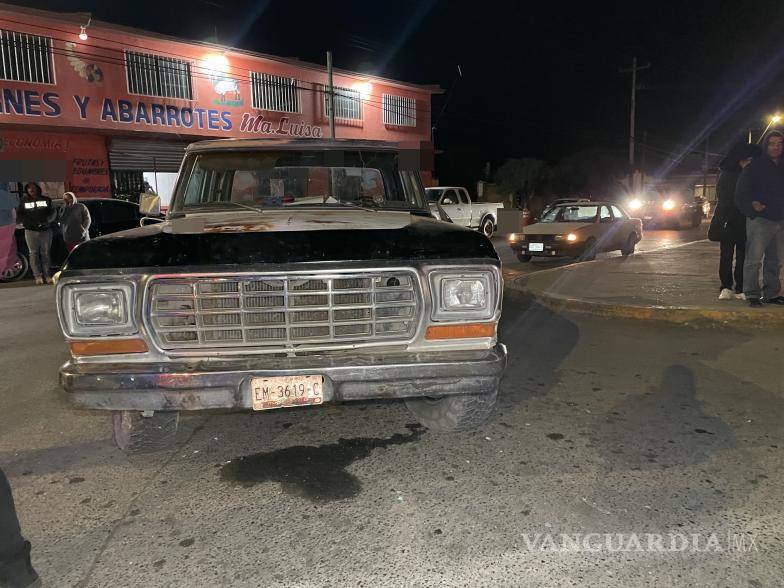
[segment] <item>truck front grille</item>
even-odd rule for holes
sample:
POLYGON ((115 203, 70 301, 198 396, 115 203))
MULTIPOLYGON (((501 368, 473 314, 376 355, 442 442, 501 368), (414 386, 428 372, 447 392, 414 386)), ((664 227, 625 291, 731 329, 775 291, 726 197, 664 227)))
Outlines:
POLYGON ((149 283, 145 311, 151 333, 161 348, 170 351, 182 350, 256 347, 269 350, 317 349, 376 342, 391 343, 412 340, 422 311, 415 273, 407 271, 383 272, 321 275, 259 275, 156 278, 149 283))

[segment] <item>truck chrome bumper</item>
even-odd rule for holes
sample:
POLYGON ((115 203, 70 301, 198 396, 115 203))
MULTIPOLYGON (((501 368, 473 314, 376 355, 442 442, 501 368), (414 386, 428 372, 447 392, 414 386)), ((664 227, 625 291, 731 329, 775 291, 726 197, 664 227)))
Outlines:
POLYGON ((60 382, 74 404, 91 409, 120 410, 153 410, 172 411, 234 408, 251 410, 250 378, 296 375, 324 375, 324 401, 415 397, 490 392, 496 389, 506 364, 506 347, 498 343, 494 348, 488 350, 393 354, 375 356, 361 355, 310 356, 291 358, 254 358, 145 364, 139 363, 80 363, 68 362, 60 369, 60 382))

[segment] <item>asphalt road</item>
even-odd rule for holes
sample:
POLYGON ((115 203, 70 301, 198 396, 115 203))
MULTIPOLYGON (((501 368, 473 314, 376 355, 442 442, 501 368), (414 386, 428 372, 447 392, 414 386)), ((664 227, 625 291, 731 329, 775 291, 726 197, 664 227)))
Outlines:
POLYGON ((48 287, 0 290, 0 322, 3 326, 0 361, 0 462, 11 478, 25 535, 32 541, 34 563, 49 586, 429 586, 434 585, 779 586, 784 572, 784 520, 780 492, 784 479, 784 387, 781 334, 632 322, 553 314, 508 291, 500 335, 511 351, 497 416, 476 432, 437 435, 417 427, 401 402, 369 402, 253 414, 215 414, 184 417, 176 451, 131 459, 113 448, 107 415, 71 409, 57 385, 56 368, 66 357, 48 287))

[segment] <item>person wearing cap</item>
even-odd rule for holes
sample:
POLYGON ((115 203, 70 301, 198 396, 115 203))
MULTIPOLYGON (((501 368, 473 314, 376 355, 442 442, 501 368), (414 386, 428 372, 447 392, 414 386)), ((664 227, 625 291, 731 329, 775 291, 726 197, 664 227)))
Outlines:
POLYGON ((744 294, 750 307, 759 307, 765 304, 784 305, 784 296, 781 296, 780 268, 784 253, 784 159, 784 134, 779 131, 772 131, 766 136, 763 146, 763 153, 744 168, 738 181, 735 198, 738 208, 747 217, 746 226, 747 235, 743 281, 744 294), (762 269, 762 286, 760 286, 760 269, 762 269))
POLYGON ((65 243, 66 248, 69 253, 79 244, 89 240, 89 229, 91 222, 91 218, 88 208, 83 204, 78 202, 74 192, 66 192, 63 196, 64 203, 65 205, 61 213, 60 221, 63 239, 65 243))
POLYGON ((746 237, 746 218, 736 205, 735 201, 736 185, 742 170, 751 163, 752 159, 760 155, 761 150, 756 144, 740 143, 733 146, 719 165, 721 172, 716 186, 717 204, 709 229, 709 238, 720 243, 719 277, 721 285, 718 300, 744 299, 743 288, 743 269, 745 257, 746 237), (733 272, 733 257, 735 264, 733 272))

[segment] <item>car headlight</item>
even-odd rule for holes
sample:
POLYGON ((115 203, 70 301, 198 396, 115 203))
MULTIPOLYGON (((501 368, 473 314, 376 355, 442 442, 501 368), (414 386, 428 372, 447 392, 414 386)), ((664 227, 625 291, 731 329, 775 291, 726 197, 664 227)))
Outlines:
POLYGON ((665 211, 669 211, 674 209, 676 207, 676 203, 675 201, 671 199, 667 199, 662 203, 662 207, 665 211))
POLYGON ((133 299, 133 285, 129 283, 102 283, 100 284, 67 284, 63 286, 60 295, 60 312, 64 329, 67 336, 124 335, 136 332, 131 303, 133 299))
POLYGON ((643 203, 642 202, 639 198, 635 198, 630 200, 627 204, 627 206, 630 210, 634 211, 638 210, 642 207, 643 203))
POLYGON ((498 302, 500 277, 494 271, 480 271, 438 270, 430 273, 431 290, 433 294, 433 308, 432 319, 437 320, 480 320, 493 318, 498 302))

